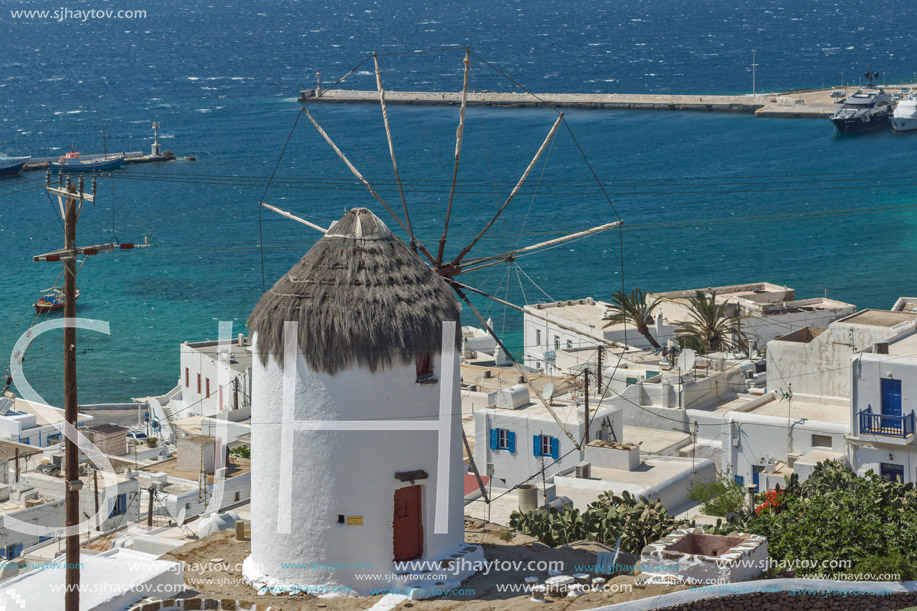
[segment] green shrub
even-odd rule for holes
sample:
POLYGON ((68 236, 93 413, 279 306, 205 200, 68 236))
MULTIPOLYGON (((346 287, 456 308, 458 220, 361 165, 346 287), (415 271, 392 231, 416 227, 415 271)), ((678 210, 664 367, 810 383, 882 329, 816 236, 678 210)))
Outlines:
POLYGON ((689 525, 686 521, 677 521, 667 513, 661 502, 652 502, 643 497, 638 498, 625 491, 620 497, 605 492, 582 513, 578 509, 568 508, 562 511, 552 508, 545 511, 536 510, 527 513, 513 512, 510 522, 511 527, 525 534, 536 537, 543 543, 552 547, 579 540, 593 540, 613 546, 621 539, 621 550, 632 553, 639 553, 645 545, 660 538, 676 528, 689 525))
POLYGON ((909 581, 917 579, 917 572, 913 563, 899 553, 888 555, 872 555, 862 560, 853 567, 852 573, 862 575, 868 580, 909 581))
POLYGON ((251 459, 251 450, 249 445, 242 445, 234 448, 230 450, 230 454, 240 458, 251 459))
POLYGON ((158 442, 158 438, 154 437, 147 437, 146 442, 149 448, 154 448, 157 446, 158 442))
POLYGON ((818 465, 808 479, 800 484, 795 474, 788 478, 777 505, 757 512, 744 510, 716 527, 717 532, 724 534, 735 531, 750 532, 767 537, 769 558, 788 567, 797 567, 798 576, 822 574, 843 575, 860 572, 897 572, 903 568, 862 571, 853 568, 874 556, 899 556, 907 562, 904 567, 917 565, 917 548, 912 544, 917 537, 917 491, 912 483, 905 484, 884 480, 871 471, 861 478, 838 462, 828 461, 818 465))
POLYGON ((703 511, 706 515, 724 517, 728 514, 741 511, 744 507, 744 490, 730 475, 728 471, 719 476, 717 480, 698 482, 689 487, 688 498, 703 504, 703 511))

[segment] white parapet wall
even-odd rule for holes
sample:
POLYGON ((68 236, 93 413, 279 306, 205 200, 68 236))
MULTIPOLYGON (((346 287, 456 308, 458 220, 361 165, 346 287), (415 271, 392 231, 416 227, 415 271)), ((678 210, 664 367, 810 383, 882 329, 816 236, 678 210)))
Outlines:
POLYGON ((641 574, 637 579, 646 584, 668 584, 709 585, 742 582, 764 575, 768 566, 767 539, 759 535, 744 533, 729 536, 708 534, 704 528, 677 529, 660 540, 648 545, 641 551, 640 560, 641 574))

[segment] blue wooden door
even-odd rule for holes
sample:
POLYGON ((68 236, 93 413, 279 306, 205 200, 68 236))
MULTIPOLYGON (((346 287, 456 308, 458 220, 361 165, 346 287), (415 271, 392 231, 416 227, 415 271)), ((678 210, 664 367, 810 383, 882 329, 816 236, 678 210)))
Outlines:
POLYGON ((888 418, 882 418, 882 429, 900 430, 902 423, 900 416, 902 415, 901 394, 901 380, 893 379, 881 378, 881 412, 883 416, 893 416, 888 418))

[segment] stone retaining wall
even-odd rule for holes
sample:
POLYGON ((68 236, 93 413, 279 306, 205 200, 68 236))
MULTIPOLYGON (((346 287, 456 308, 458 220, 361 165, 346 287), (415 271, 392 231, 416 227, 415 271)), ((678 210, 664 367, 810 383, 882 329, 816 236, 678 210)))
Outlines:
POLYGON ((863 594, 837 594, 829 595, 805 594, 795 594, 788 592, 770 592, 766 593, 754 593, 699 600, 689 603, 657 608, 661 611, 746 611, 752 609, 756 611, 806 611, 810 610, 837 611, 894 611, 917 605, 917 592, 869 595, 863 594))
POLYGON ((168 599, 156 601, 148 601, 139 603, 129 608, 129 611, 251 611, 271 611, 271 607, 266 605, 232 599, 192 598, 180 598, 178 599, 168 599))

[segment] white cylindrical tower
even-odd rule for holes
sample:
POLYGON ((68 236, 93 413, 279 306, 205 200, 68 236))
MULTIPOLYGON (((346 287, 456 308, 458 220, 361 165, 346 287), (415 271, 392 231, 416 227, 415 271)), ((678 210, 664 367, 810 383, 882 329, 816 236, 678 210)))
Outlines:
POLYGON ((447 283, 366 208, 349 210, 261 300, 247 322, 253 338, 252 454, 252 551, 244 566, 244 575, 254 586, 309 589, 318 594, 367 593, 396 584, 396 561, 445 559, 463 547, 464 534, 460 404, 458 380, 459 307, 447 283), (442 321, 455 321, 457 331, 447 363, 442 358, 442 321), (288 320, 298 324, 294 358, 284 358, 284 330, 288 320), (452 428, 440 452, 440 434, 432 425, 440 420, 441 394, 447 403, 446 419, 452 428), (436 510, 449 512, 442 533, 435 532, 436 510), (443 393, 440 381, 447 372, 454 386, 443 393), (442 482, 438 476, 441 455, 449 468, 442 482))

